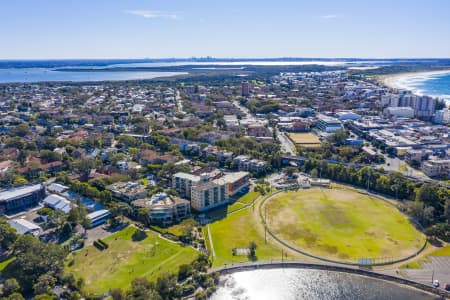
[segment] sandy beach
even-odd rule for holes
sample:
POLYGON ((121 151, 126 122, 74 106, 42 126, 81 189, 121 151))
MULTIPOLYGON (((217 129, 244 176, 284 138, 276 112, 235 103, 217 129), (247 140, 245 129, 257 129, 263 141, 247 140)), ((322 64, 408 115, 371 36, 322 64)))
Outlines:
POLYGON ((384 85, 391 88, 402 89, 411 89, 403 83, 405 82, 405 81, 412 78, 429 77, 435 75, 447 74, 450 73, 450 69, 446 70, 433 71, 421 72, 414 72, 400 73, 388 75, 380 76, 379 79, 384 85))

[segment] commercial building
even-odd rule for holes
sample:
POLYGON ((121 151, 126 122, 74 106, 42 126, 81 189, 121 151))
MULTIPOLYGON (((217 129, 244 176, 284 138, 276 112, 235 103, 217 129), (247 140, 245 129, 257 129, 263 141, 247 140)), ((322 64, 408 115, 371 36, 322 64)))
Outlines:
POLYGON ((437 124, 449 124, 450 122, 450 110, 447 108, 435 112, 434 122, 437 124))
POLYGON ((337 119, 330 117, 322 115, 320 115, 316 124, 316 126, 318 129, 324 132, 329 133, 342 129, 342 123, 337 119))
POLYGON ((43 184, 37 184, 35 185, 26 186, 5 190, 0 192, 0 215, 17 213, 27 208, 35 206, 45 197, 45 188, 43 184))
POLYGON ((55 194, 50 194, 50 195, 46 197, 43 201, 44 205, 55 210, 61 211, 61 212, 65 213, 69 213, 72 208, 72 204, 70 201, 63 197, 55 194))
POLYGON ((145 198, 147 196, 147 192, 145 186, 137 182, 117 182, 106 187, 107 190, 111 191, 114 198, 121 201, 130 202, 141 198, 145 198))
POLYGON ((341 111, 336 113, 336 117, 341 121, 352 120, 359 120, 361 117, 361 115, 355 113, 350 111, 341 111))
POLYGON ((18 234, 22 235, 27 234, 31 234, 36 236, 40 234, 42 232, 42 228, 39 226, 31 222, 24 219, 14 219, 9 221, 10 226, 15 229, 18 234))
POLYGON ((385 115, 390 116, 388 117, 405 118, 413 118, 414 116, 414 109, 410 107, 387 107, 384 111, 385 115))
POLYGON ((70 189, 66 186, 58 183, 51 183, 47 188, 48 191, 52 193, 62 194, 70 189))
POLYGON ((440 177, 449 178, 450 176, 450 160, 430 160, 423 162, 422 167, 423 172, 428 176, 431 177, 440 177))
POLYGON ((103 209, 91 213, 85 216, 90 221, 91 227, 95 227, 102 224, 106 222, 109 217, 111 216, 111 212, 108 210, 103 209))
POLYGON ((168 195, 165 193, 158 193, 150 199, 140 199, 132 202, 133 206, 137 207, 146 208, 149 210, 149 215, 152 222, 166 226, 179 221, 189 216, 190 214, 190 202, 181 198, 168 195))

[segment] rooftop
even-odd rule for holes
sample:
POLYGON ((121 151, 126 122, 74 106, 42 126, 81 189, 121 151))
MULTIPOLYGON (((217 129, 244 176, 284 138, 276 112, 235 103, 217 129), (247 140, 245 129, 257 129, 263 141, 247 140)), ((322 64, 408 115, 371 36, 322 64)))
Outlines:
POLYGON ((43 184, 38 184, 34 185, 26 186, 15 188, 14 188, 0 192, 0 201, 5 201, 19 197, 39 191, 43 186, 41 185, 43 184))

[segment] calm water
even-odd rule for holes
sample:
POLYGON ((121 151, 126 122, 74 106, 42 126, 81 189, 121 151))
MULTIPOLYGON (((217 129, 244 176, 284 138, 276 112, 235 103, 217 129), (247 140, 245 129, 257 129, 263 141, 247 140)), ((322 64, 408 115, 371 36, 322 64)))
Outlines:
POLYGON ((398 78, 394 82, 398 87, 411 90, 415 93, 421 95, 428 95, 438 97, 447 100, 447 103, 450 103, 450 70, 448 73, 440 74, 420 74, 420 73, 416 75, 412 74, 403 76, 398 78))
POLYGON ((90 81, 109 81, 132 80, 150 79, 158 77, 163 77, 177 75, 186 73, 170 72, 112 72, 84 72, 56 71, 46 68, 10 68, 6 69, 0 69, 0 83, 29 82, 61 81, 71 81, 75 82, 90 81))
MULTIPOLYGON (((105 71, 99 72, 71 72, 70 68, 84 69, 82 68, 97 69, 124 67, 130 68, 147 67, 167 67, 171 66, 198 65, 200 70, 202 66, 209 65, 214 65, 218 66, 209 69, 236 69, 236 66, 243 65, 265 65, 269 66, 286 65, 310 65, 314 64, 332 66, 345 65, 353 62, 331 61, 251 61, 239 62, 241 61, 225 62, 215 61, 213 62, 173 62, 163 63, 159 62, 111 64, 106 66, 100 64, 97 66, 91 64, 89 65, 65 66, 61 63, 58 68, 64 68, 68 71, 56 71, 51 68, 0 68, 0 83, 27 82, 64 81, 72 81, 76 82, 89 81, 110 81, 131 80, 148 79, 178 75, 187 73, 173 72, 156 72, 134 71, 123 71, 109 72, 105 71)), ((22 67, 28 63, 26 62, 19 62, 22 67)))
POLYGON ((240 272, 221 277, 221 285, 215 294, 210 298, 213 300, 227 300, 231 299, 238 300, 288 300, 292 299, 319 300, 393 300, 401 299, 414 300, 425 299, 423 300, 440 299, 432 295, 427 294, 418 290, 375 279, 345 273, 316 270, 290 269, 271 269, 269 270, 256 270, 240 272))

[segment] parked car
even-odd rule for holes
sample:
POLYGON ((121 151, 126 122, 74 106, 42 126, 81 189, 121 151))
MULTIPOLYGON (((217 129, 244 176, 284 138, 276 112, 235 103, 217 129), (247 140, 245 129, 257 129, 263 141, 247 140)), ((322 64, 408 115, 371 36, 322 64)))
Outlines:
POLYGON ((435 287, 439 287, 440 285, 439 280, 435 279, 433 282, 433 286, 435 287))

